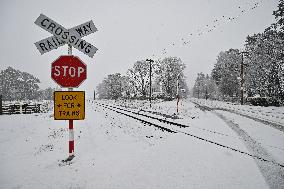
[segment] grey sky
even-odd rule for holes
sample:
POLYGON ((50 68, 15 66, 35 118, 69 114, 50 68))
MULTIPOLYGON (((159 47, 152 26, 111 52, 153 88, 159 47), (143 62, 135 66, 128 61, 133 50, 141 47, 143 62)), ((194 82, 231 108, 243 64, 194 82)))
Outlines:
POLYGON ((56 85, 50 77, 51 64, 58 56, 67 54, 67 45, 42 55, 37 50, 34 43, 51 35, 33 23, 41 12, 68 29, 92 19, 99 31, 83 38, 99 49, 93 58, 90 58, 74 48, 73 54, 79 56, 87 65, 88 72, 87 79, 78 89, 87 90, 87 94, 92 95, 93 88, 108 74, 119 72, 125 74, 127 69, 131 68, 135 61, 149 58, 156 59, 168 56, 178 56, 187 65, 186 74, 189 86, 193 85, 197 72, 209 73, 213 66, 219 52, 233 48, 243 48, 246 36, 261 32, 274 21, 272 11, 276 9, 278 0, 174 0, 170 1, 164 0, 126 0, 80 1, 70 0, 62 1, 54 0, 42 1, 37 0, 25 1, 0 0, 0 39, 1 43, 0 70, 8 66, 31 73, 40 79, 42 88, 56 85), (215 30, 209 32, 210 28, 215 30), (183 43, 189 41, 188 45, 183 43), (256 8, 252 9, 257 4, 256 8))

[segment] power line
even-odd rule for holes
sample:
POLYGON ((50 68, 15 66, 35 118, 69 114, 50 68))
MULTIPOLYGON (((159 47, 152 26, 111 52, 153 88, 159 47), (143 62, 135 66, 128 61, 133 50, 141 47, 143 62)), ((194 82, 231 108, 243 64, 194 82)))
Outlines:
MULTIPOLYGON (((188 33, 188 35, 181 37, 179 40, 169 43, 168 48, 163 48, 159 54, 164 55, 165 55, 168 53, 168 49, 171 47, 178 47, 176 46, 181 45, 184 47, 190 45, 193 38, 194 37, 200 37, 207 34, 212 32, 218 29, 220 26, 222 22, 234 22, 238 20, 238 18, 249 12, 253 11, 262 5, 263 1, 264 0, 260 0, 253 3, 252 4, 249 8, 243 8, 239 5, 238 5, 234 8, 237 9, 239 13, 237 15, 233 16, 223 15, 219 18, 214 18, 211 22, 211 23, 204 24, 204 28, 206 29, 201 29, 199 28, 196 30, 192 32, 188 33)), ((155 56, 155 54, 152 55, 155 56)))

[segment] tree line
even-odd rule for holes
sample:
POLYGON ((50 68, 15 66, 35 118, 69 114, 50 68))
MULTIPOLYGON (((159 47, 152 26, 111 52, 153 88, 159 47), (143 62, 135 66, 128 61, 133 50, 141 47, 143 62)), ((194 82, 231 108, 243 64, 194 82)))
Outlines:
POLYGON ((192 95, 197 98, 214 99, 237 102, 241 100, 242 92, 245 99, 249 99, 251 97, 264 97, 272 99, 277 104, 283 104, 284 100, 284 51, 284 19, 283 15, 284 11, 284 0, 279 0, 278 9, 272 12, 275 18, 275 22, 263 32, 247 36, 243 52, 237 49, 231 49, 219 53, 218 57, 213 69, 210 74, 198 73, 192 92, 192 95))
POLYGON ((52 88, 49 88, 42 90, 39 87, 40 80, 31 74, 26 72, 22 72, 11 67, 9 67, 4 70, 1 70, 0 75, 0 95, 2 95, 2 100, 6 101, 21 100, 52 100, 53 98, 53 92, 56 90, 52 88))
POLYGON ((178 93, 182 97, 187 96, 189 90, 186 83, 184 74, 185 66, 182 62, 180 58, 174 57, 166 57, 166 58, 157 60, 150 63, 149 61, 145 60, 136 61, 133 66, 133 67, 127 70, 125 76, 120 73, 110 74, 106 77, 103 80, 96 88, 97 94, 100 99, 116 99, 121 98, 130 99, 144 99, 149 98, 150 92, 150 67, 151 69, 151 86, 152 98, 159 98, 169 100, 175 98, 178 93))

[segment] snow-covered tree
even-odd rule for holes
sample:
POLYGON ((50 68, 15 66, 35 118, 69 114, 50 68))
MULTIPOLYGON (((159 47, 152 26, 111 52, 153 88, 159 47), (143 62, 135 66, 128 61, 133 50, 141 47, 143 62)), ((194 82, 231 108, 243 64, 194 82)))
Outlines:
POLYGON ((273 24, 272 25, 275 29, 279 28, 280 31, 284 32, 284 0, 279 0, 278 9, 274 11, 273 12, 274 17, 275 15, 276 22, 273 24))
POLYGON ((108 99, 117 99, 121 97, 122 97, 123 80, 121 79, 123 78, 120 73, 115 73, 117 74, 111 74, 107 76, 108 77, 104 79, 103 82, 98 85, 97 89, 99 96, 99 98, 108 99))
POLYGON ((105 78, 101 83, 98 84, 97 89, 98 98, 101 99, 110 99, 110 97, 108 95, 108 88, 107 83, 105 78))
POLYGON ((43 90, 41 90, 38 92, 39 96, 38 94, 38 99, 43 100, 53 100, 53 97, 54 91, 59 91, 62 89, 60 88, 53 88, 49 87, 43 90))
POLYGON ((218 90, 217 85, 216 85, 214 80, 207 74, 202 73, 202 72, 197 74, 197 78, 196 78, 192 93, 193 97, 197 98, 212 99, 218 99, 218 90))
POLYGON ((224 98, 228 98, 230 99, 238 97, 240 92, 240 75, 241 56, 242 56, 239 51, 240 50, 234 49, 230 49, 230 50, 223 52, 220 53, 217 58, 217 63, 215 64, 211 74, 213 78, 217 85, 220 92, 223 96, 224 98))
POLYGON ((149 81, 150 66, 149 62, 145 61, 147 60, 141 60, 143 61, 139 61, 135 62, 133 68, 132 68, 127 71, 127 75, 129 78, 130 83, 135 92, 135 95, 140 96, 143 98, 146 98, 147 94, 147 88, 149 88, 149 84, 150 80, 149 81))
MULTIPOLYGON (((116 74, 110 75, 106 78, 97 86, 97 90, 99 98, 103 98, 112 99, 121 97, 126 98, 132 97, 142 99, 146 99, 150 91, 150 63, 145 60, 134 62, 133 67, 128 70, 126 76, 121 76, 120 74, 116 74), (114 91, 112 90, 117 89, 114 91)), ((152 90, 159 88, 159 92, 163 93, 165 97, 170 98, 176 97, 177 91, 177 83, 179 83, 179 91, 180 97, 186 97, 188 94, 188 89, 184 74, 185 65, 181 61, 181 59, 174 57, 169 57, 162 60, 155 61, 151 65, 152 70, 151 75, 152 81, 152 90)))
POLYGON ((5 100, 18 100, 37 99, 39 96, 39 92, 38 94, 39 88, 38 83, 40 83, 40 80, 32 75, 26 72, 22 72, 11 67, 9 67, 6 69, 1 71, 0 76, 0 92, 3 96, 4 101, 5 100))
POLYGON ((283 70, 281 69, 283 65, 284 51, 283 53, 284 46, 283 33, 275 30, 267 30, 263 33, 259 33, 252 36, 248 36, 246 42, 246 51, 248 52, 247 61, 245 83, 246 87, 248 90, 248 95, 251 96, 257 95, 274 98, 279 101, 284 101, 283 82, 283 70))
POLYGON ((198 73, 195 82, 193 89, 193 97, 198 98, 198 99, 202 97, 203 96, 202 94, 204 93, 203 88, 205 81, 205 77, 204 73, 200 72, 202 73, 198 73))
MULTIPOLYGON (((188 89, 187 85, 185 81, 185 77, 183 72, 185 68, 185 64, 183 64, 180 58, 174 57, 167 57, 162 60, 158 60, 157 63, 157 71, 156 69, 157 76, 156 78, 157 82, 161 83, 163 91, 167 97, 171 98, 176 96, 177 92, 177 80, 179 80, 180 85, 179 90, 183 89, 186 90, 186 94, 188 93, 188 89)), ((181 91, 179 91, 179 94, 181 94, 181 91)))
POLYGON ((135 89, 133 85, 131 84, 130 79, 128 76, 121 76, 121 84, 122 98, 126 98, 128 99, 134 96, 135 92, 135 89))

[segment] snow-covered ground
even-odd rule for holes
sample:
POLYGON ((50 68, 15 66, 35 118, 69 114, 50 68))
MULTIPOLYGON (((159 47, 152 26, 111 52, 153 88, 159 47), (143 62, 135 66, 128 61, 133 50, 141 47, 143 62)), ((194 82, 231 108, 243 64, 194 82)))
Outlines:
POLYGON ((280 107, 276 107, 272 106, 268 107, 257 106, 243 105, 233 104, 235 103, 217 101, 201 99, 191 98, 190 100, 197 103, 211 108, 228 110, 244 115, 246 115, 261 119, 261 120, 268 121, 273 123, 280 124, 284 126, 284 106, 280 107))
POLYGON ((178 133, 169 133, 98 105, 92 101, 87 101, 86 114, 86 119, 82 121, 74 121, 75 137, 75 157, 71 165, 59 166, 59 162, 68 156, 68 121, 53 121, 52 113, 25 115, 0 115, 0 188, 45 188, 110 188, 121 188, 126 189, 141 188, 145 189, 204 188, 284 188, 284 168, 276 165, 275 162, 284 165, 284 136, 283 132, 251 119, 222 110, 210 111, 204 111, 196 107, 196 105, 188 101, 181 101, 179 112, 175 120, 176 108, 176 102, 155 102, 149 109, 149 103, 144 101, 129 102, 99 101, 103 103, 114 105, 123 105, 134 111, 158 117, 162 117, 166 115, 172 116, 164 119, 190 126, 182 128, 156 121, 158 125, 177 129, 178 133), (269 160, 269 162, 259 161, 246 154, 253 154, 269 160), (249 141, 257 141, 258 145, 251 145, 245 141, 249 137, 249 141), (216 144, 221 144, 246 153, 241 153, 216 144), (270 173, 271 177, 265 174, 265 170, 270 173))

